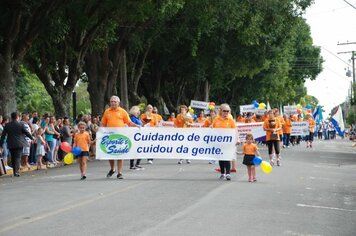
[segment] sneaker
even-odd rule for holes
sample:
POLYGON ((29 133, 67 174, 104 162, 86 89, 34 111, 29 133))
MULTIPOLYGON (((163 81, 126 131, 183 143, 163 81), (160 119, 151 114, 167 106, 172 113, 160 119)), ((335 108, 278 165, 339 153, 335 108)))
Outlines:
POLYGON ((234 173, 238 171, 235 169, 231 169, 231 172, 235 172, 234 173))
POLYGON ((248 182, 253 182, 253 178, 251 177, 249 177, 248 180, 248 182))
POLYGON ((274 162, 272 158, 270 161, 270 165, 273 166, 274 166, 274 162))
POLYGON ((187 164, 190 164, 192 162, 188 159, 186 160, 187 164))
POLYGON ((143 167, 139 165, 135 165, 136 169, 143 169, 143 167))
POLYGON ((219 168, 215 168, 216 173, 217 172, 220 172, 222 170, 219 168))
POLYGON ((310 144, 310 148, 312 148, 312 144, 310 144))
POLYGON ((153 164, 153 161, 152 160, 148 160, 148 164, 153 164))
POLYGON ((117 179, 123 179, 123 175, 120 173, 117 174, 117 179))
POLYGON ((215 164, 216 163, 215 160, 211 160, 210 162, 209 160, 209 164, 215 164))
POLYGON ((183 162, 182 158, 181 160, 178 161, 178 164, 182 164, 183 162))
POLYGON ((132 170, 136 170, 138 168, 135 166, 133 166, 129 168, 132 170))
POLYGON ((280 160, 277 160, 277 166, 281 166, 280 160))
POLYGON ((229 181, 231 180, 231 175, 229 174, 226 175, 226 180, 229 181))
POLYGON ((115 170, 110 170, 107 175, 107 178, 113 177, 112 176, 115 172, 115 170))
POLYGON ((221 174, 219 178, 220 180, 224 180, 225 178, 225 174, 221 174))
POLYGON ((257 182, 257 181, 256 177, 254 177, 252 178, 253 182, 257 182))
POLYGON ((86 178, 86 176, 82 176, 80 180, 85 180, 86 178))
POLYGON ((284 145, 281 147, 286 148, 286 146, 284 145))

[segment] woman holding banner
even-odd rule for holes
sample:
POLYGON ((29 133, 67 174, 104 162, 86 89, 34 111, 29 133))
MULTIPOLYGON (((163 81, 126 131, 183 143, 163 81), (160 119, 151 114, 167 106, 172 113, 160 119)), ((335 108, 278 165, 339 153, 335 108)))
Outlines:
POLYGON ((270 164, 274 166, 273 153, 273 147, 277 158, 277 166, 280 166, 280 137, 279 133, 282 128, 280 123, 278 119, 275 118, 273 111, 269 111, 269 115, 267 120, 264 123, 263 127, 266 132, 266 141, 268 148, 268 152, 270 160, 270 164))
MULTIPOLYGON (((174 127, 179 128, 188 128, 192 126, 193 124, 193 118, 188 111, 188 107, 185 105, 180 105, 179 110, 180 112, 176 118, 174 122, 174 127)), ((183 159, 180 159, 178 163, 178 164, 182 164, 183 163, 183 159)), ((192 162, 188 159, 186 160, 187 164, 190 164, 192 162)))
MULTIPOLYGON (((215 128, 236 128, 235 121, 229 117, 231 110, 229 105, 225 103, 220 105, 219 112, 220 115, 213 120, 212 127, 215 128)), ((230 160, 228 161, 219 161, 220 171, 221 174, 220 177, 221 180, 225 179, 229 181, 231 180, 230 169, 231 171, 231 162, 230 160)))

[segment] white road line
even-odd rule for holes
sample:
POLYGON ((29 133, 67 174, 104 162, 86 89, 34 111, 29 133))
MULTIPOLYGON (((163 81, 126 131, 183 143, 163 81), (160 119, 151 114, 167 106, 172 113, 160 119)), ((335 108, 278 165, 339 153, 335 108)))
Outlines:
POLYGON ((313 208, 323 209, 336 210, 341 211, 352 212, 356 212, 356 210, 350 209, 337 208, 333 207, 322 206, 310 205, 302 204, 298 204, 296 205, 300 207, 313 208))

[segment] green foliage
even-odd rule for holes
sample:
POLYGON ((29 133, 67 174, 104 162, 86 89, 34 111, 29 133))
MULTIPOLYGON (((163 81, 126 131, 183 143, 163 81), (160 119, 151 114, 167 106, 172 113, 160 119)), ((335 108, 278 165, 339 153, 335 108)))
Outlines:
POLYGON ((356 113, 352 112, 351 112, 347 115, 346 119, 346 123, 349 125, 351 125, 355 123, 356 121, 356 113))
MULTIPOLYGON (((87 88, 88 84, 84 82, 80 81, 79 81, 75 89, 77 102, 76 101, 76 105, 77 111, 76 110, 77 115, 80 114, 90 114, 91 112, 91 106, 89 98, 89 94, 87 90, 87 88)), ((72 114, 73 108, 73 104, 71 104, 71 115, 74 115, 72 114)))
POLYGON ((50 97, 45 89, 43 84, 39 80, 37 76, 29 72, 25 67, 21 66, 20 71, 16 80, 16 99, 18 106, 18 110, 21 112, 25 111, 30 112, 36 111, 43 115, 46 111, 53 114, 54 110, 51 98, 50 97))

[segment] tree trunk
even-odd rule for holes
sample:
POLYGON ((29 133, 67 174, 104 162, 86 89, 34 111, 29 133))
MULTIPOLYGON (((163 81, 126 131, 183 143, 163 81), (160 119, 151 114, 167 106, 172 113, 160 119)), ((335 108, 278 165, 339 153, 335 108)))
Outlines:
POLYGON ((0 115, 4 115, 9 116, 11 112, 13 112, 17 110, 16 101, 15 91, 16 89, 16 82, 14 74, 12 72, 11 65, 11 61, 10 57, 3 58, 2 59, 0 54, 0 56, 0 85, 1 83, 0 90, 0 115))
POLYGON ((120 85, 121 93, 120 91, 121 97, 121 99, 120 106, 127 110, 129 109, 128 94, 127 74, 126 55, 126 50, 124 49, 123 51, 121 64, 120 71, 120 85))
POLYGON ((205 102, 209 102, 209 94, 210 88, 208 80, 206 80, 204 86, 204 100, 205 102))

